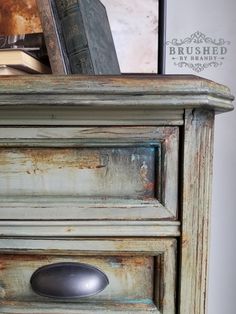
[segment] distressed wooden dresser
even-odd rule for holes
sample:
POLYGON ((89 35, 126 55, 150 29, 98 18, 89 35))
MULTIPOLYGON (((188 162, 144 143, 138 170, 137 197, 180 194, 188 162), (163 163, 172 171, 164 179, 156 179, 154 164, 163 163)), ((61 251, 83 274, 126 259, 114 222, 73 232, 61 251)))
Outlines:
POLYGON ((0 299, 0 313, 19 314, 147 313, 168 314, 204 314, 206 310, 206 291, 209 217, 212 171, 212 156, 214 117, 216 113, 232 110, 232 97, 228 88, 194 76, 149 76, 144 77, 122 76, 112 77, 28 76, 24 77, 2 77, 0 83, 0 299), (62 277, 55 279, 50 272, 51 282, 42 282, 46 289, 56 281, 58 297, 51 298, 37 293, 31 288, 31 278, 34 272, 50 265, 69 265, 70 263, 88 265, 99 269, 110 282, 105 289, 95 295, 82 298, 62 298, 60 294, 66 287, 62 277))

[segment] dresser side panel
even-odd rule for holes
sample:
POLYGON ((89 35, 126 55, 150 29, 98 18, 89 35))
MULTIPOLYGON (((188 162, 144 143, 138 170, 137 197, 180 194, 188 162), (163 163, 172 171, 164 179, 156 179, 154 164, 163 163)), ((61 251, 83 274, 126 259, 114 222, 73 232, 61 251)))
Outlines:
POLYGON ((208 252, 209 224, 211 200, 212 177, 213 141, 214 111, 208 111, 194 110, 192 111, 186 111, 185 127, 184 132, 184 146, 183 183, 182 206, 182 225, 180 275, 180 314, 206 314, 208 262, 208 252))

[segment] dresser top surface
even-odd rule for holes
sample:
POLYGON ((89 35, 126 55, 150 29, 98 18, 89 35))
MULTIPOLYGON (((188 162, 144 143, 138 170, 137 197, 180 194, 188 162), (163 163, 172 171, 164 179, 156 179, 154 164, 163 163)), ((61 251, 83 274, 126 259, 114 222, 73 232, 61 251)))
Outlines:
POLYGON ((142 106, 147 109, 154 109, 161 110, 165 109, 172 110, 198 108, 212 109, 218 112, 224 112, 233 110, 232 102, 234 98, 231 94, 229 88, 223 85, 196 76, 188 75, 133 75, 111 76, 82 76, 78 75, 68 76, 40 75, 33 76, 11 76, 1 77, 0 84, 0 106, 29 105, 29 106, 46 105, 59 106, 70 105, 87 107, 92 106, 97 107, 102 106, 115 107, 128 106, 133 109, 142 106))

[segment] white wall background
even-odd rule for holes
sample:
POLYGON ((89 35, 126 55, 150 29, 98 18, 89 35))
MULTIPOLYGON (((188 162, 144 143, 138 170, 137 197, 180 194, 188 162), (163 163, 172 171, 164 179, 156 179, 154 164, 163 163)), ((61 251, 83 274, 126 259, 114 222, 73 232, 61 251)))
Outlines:
MULTIPOLYGON (((236 237, 236 186, 235 182, 236 178, 236 109, 235 111, 217 116, 216 121, 214 167, 213 196, 212 210, 211 237, 210 272, 209 293, 209 314, 236 314, 236 247, 235 243, 236 237)), ((236 68, 236 0, 167 0, 168 4, 167 29, 167 41, 175 38, 182 39, 199 30, 207 35, 217 39, 222 38, 231 41, 226 59, 223 66, 219 68, 209 68, 199 75, 229 86, 233 94, 236 95, 236 82, 235 78, 236 68)), ((197 74, 187 68, 181 69, 173 65, 171 58, 167 55, 167 73, 182 73, 197 74)))

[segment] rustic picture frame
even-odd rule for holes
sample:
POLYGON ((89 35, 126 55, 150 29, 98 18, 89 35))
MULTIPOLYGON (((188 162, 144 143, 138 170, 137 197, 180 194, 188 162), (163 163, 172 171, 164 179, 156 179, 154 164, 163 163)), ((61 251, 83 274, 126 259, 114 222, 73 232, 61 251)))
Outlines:
MULTIPOLYGON (((133 3, 121 2, 124 0, 118 0, 114 2, 110 0, 101 0, 101 3, 105 6, 110 24, 115 45, 122 73, 131 74, 165 74, 165 58, 166 8, 166 0, 158 0, 151 6, 149 11, 143 11, 148 8, 143 4, 136 8, 132 9, 133 3), (136 24, 132 24, 132 19, 136 18, 140 15, 143 22, 146 20, 146 24, 139 28, 141 34, 133 32, 136 24), (125 26, 129 21, 128 11, 132 10, 132 17, 130 21, 130 25, 125 26), (127 12, 122 16, 128 16, 120 20, 119 18, 122 12, 127 12), (140 50, 139 54, 135 54, 134 51, 140 50), (148 37, 144 43, 141 39, 148 37), (146 47, 146 50, 142 50, 142 47, 146 47), (145 31, 150 35, 146 36, 145 31), (157 9, 156 16, 154 11, 157 9), (157 31, 155 36, 152 34, 157 31), (133 39, 130 43, 130 41, 133 35, 133 39), (127 27, 127 31, 123 30, 127 27)), ((48 52, 53 74, 71 74, 70 63, 67 54, 60 24, 53 0, 37 0, 38 7, 48 52)))

